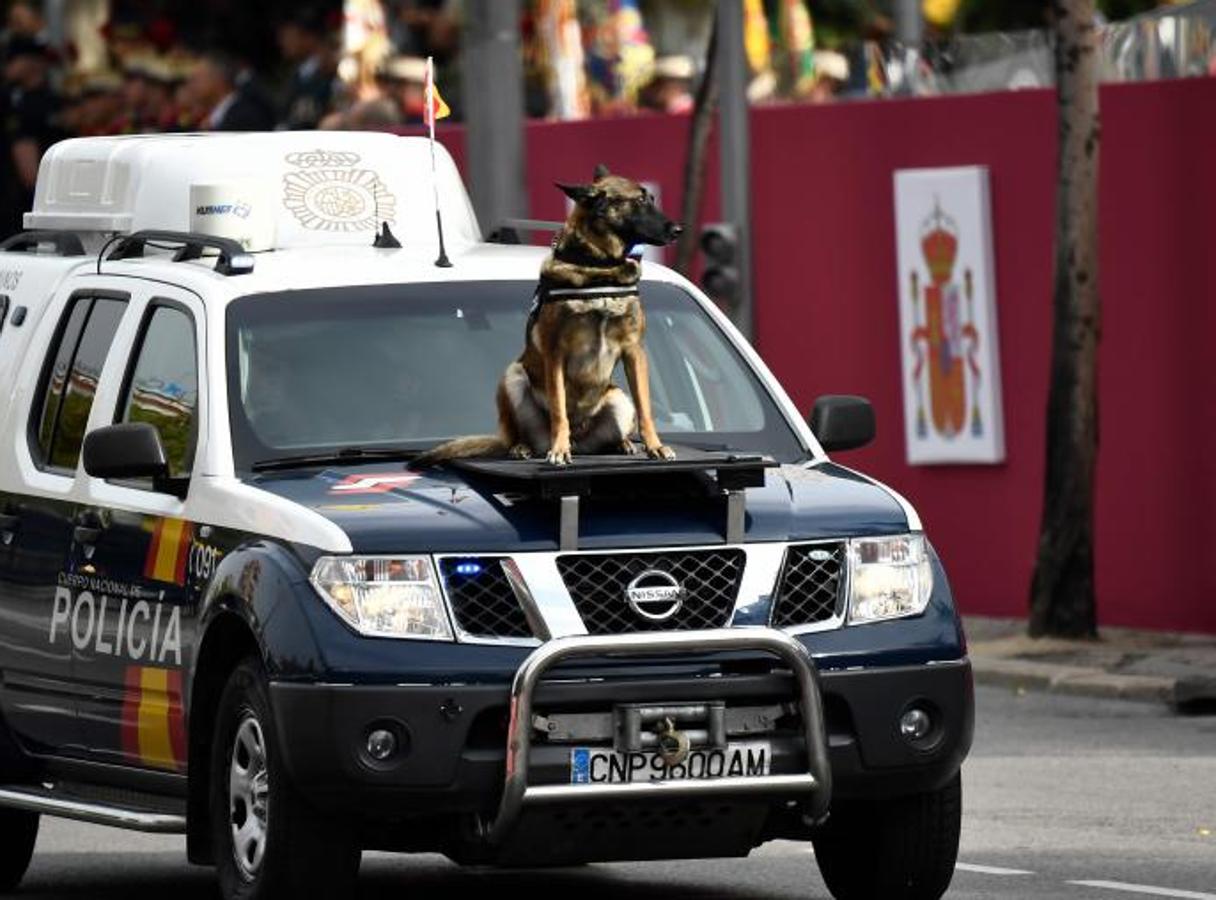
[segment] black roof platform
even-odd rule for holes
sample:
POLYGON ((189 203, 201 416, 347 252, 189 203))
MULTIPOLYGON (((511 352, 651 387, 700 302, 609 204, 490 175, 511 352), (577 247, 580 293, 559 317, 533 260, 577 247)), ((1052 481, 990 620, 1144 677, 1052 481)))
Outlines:
POLYGON ((672 445, 678 457, 672 460, 652 460, 643 453, 636 455, 575 455, 570 465, 552 465, 545 460, 462 459, 446 463, 465 474, 493 482, 505 489, 559 502, 559 545, 562 550, 577 550, 579 542, 579 500, 627 479, 638 487, 670 488, 678 483, 699 485, 701 492, 708 491, 724 497, 726 504, 726 543, 740 543, 744 537, 746 505, 745 488, 763 486, 766 469, 776 467, 777 463, 767 456, 731 451, 705 451, 672 445))

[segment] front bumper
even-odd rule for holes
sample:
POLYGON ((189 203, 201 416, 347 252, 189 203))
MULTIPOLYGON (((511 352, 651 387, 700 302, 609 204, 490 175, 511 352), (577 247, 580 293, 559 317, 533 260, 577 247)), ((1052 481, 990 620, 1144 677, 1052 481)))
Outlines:
MULTIPOLYGON (((472 813, 491 821, 498 813, 506 776, 507 739, 512 703, 511 684, 497 683, 366 685, 281 682, 271 683, 272 703, 284 760, 296 786, 321 808, 371 821, 398 822, 472 813), (369 728, 388 723, 402 736, 403 750, 389 764, 375 763, 363 752, 369 728)), ((964 659, 928 664, 820 671, 819 679, 832 799, 922 792, 942 785, 956 773, 970 748, 973 728, 973 698, 970 662, 964 659), (914 747, 899 734, 899 717, 913 702, 931 711, 938 726, 930 746, 914 747)), ((796 701, 800 692, 792 674, 761 659, 754 667, 740 666, 717 677, 663 676, 655 663, 603 673, 559 670, 536 687, 534 707, 605 708, 617 703, 725 701, 729 705, 796 701)), ((806 744, 801 732, 774 738, 774 774, 806 773, 806 744)), ((537 746, 530 783, 559 784, 568 780, 564 752, 537 746)))

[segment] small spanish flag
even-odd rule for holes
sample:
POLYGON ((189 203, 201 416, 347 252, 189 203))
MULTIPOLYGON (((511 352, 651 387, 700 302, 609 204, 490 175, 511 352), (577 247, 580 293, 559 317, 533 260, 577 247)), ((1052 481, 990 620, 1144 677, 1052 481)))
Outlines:
POLYGON ((186 756, 181 671, 133 665, 127 667, 121 728, 123 754, 133 762, 151 767, 179 771, 184 770, 186 756))
POLYGON ((151 580, 173 583, 181 586, 185 584, 187 559, 192 539, 192 529, 190 523, 180 519, 170 518, 158 518, 148 549, 145 563, 144 576, 151 580))
POLYGON ((433 129, 436 120, 446 118, 451 114, 451 110, 440 94, 434 80, 433 58, 428 56, 426 71, 426 106, 424 110, 425 124, 433 129))

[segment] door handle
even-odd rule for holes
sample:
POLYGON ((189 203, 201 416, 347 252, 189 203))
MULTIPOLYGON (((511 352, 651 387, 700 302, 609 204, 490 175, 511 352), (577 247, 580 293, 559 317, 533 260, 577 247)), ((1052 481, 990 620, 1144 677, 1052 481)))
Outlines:
POLYGON ((73 538, 79 544, 90 547, 99 541, 104 531, 104 527, 100 517, 94 511, 84 511, 77 515, 73 532, 73 538))
POLYGON ((100 539, 104 530, 99 526, 78 525, 73 528, 73 537, 76 542, 86 546, 90 546, 96 544, 100 539))

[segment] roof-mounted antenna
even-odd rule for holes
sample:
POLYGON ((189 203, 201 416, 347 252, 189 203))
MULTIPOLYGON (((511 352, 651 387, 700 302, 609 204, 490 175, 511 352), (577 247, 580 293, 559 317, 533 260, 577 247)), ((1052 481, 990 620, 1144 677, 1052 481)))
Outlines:
MULTIPOLYGON (((435 262, 436 267, 451 267, 452 265, 446 253, 436 174, 435 141, 435 122, 438 115, 446 115, 446 112, 440 113, 438 107, 442 102, 436 103, 437 98, 434 83, 433 57, 428 56, 426 68, 425 99, 424 117, 429 127, 430 155, 433 195, 437 225, 439 248, 439 254, 435 262)), ((441 107, 446 111, 446 103, 441 107)))
POLYGON ((441 213, 438 207, 438 201, 436 197, 436 213, 439 247, 439 254, 435 262, 436 267, 451 267, 452 263, 447 256, 444 241, 444 235, 442 223, 441 213))
POLYGON ((383 221, 381 229, 373 241, 373 247, 380 249, 400 249, 402 245, 392 232, 387 221, 383 221))
POLYGON ((374 216, 373 222, 381 221, 381 229, 375 233, 372 247, 379 249, 400 249, 402 245, 392 232, 387 220, 381 220, 379 214, 379 196, 377 191, 373 190, 374 216))

